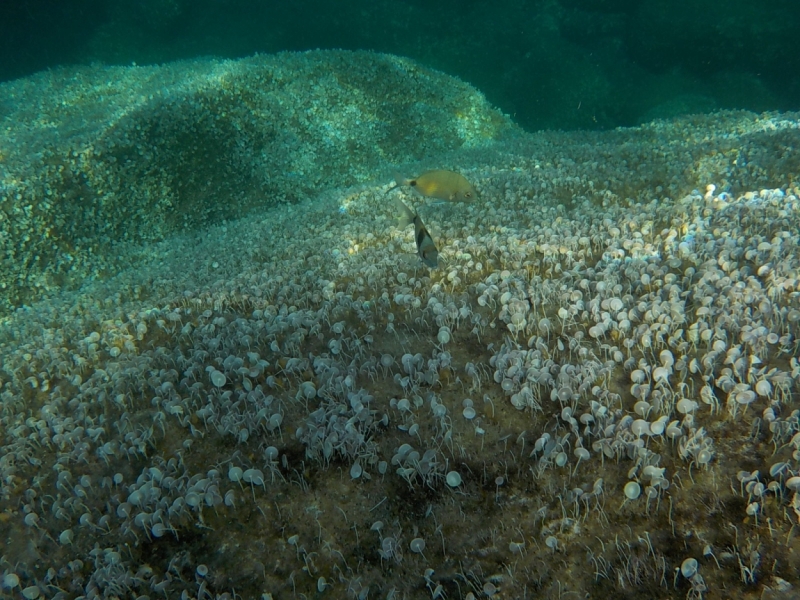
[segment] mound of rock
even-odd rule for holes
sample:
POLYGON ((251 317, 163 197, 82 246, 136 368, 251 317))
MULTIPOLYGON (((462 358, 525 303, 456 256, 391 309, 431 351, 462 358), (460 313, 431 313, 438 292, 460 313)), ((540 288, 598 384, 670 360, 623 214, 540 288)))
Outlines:
POLYGON ((158 240, 171 232, 239 218, 255 207, 301 200, 326 189, 366 181, 400 163, 491 140, 515 130, 515 126, 469 85, 401 58, 366 52, 317 51, 254 57, 235 61, 200 59, 153 67, 92 67, 51 71, 0 86, 0 205, 3 209, 0 218, 0 302, 4 310, 85 278, 118 271, 119 243, 158 240))

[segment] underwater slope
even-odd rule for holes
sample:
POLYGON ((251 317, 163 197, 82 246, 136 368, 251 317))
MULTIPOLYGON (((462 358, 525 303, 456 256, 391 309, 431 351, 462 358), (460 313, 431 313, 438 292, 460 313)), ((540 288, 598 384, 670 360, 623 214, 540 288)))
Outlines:
POLYGON ((397 229, 386 181, 330 191, 313 200, 268 207, 243 219, 186 232, 137 249, 135 268, 17 311, 2 324, 0 523, 4 591, 29 597, 142 595, 299 598, 317 596, 372 598, 562 597, 569 592, 596 597, 791 598, 797 592, 800 473, 797 340, 800 330, 797 164, 797 115, 722 114, 599 134, 539 134, 444 156, 438 161, 407 167, 410 174, 432 167, 459 168, 481 196, 471 204, 434 205, 401 189, 392 191, 421 214, 440 251, 441 268, 430 272, 417 260, 411 228, 397 229))
POLYGON ((117 271, 120 244, 163 239, 168 233, 242 217, 252 209, 312 197, 322 190, 369 180, 396 164, 496 139, 517 130, 511 121, 489 105, 478 91, 457 79, 421 67, 407 59, 366 52, 318 51, 254 57, 235 61, 200 59, 153 67, 95 67, 58 69, 0 85, 0 310, 4 311, 54 290, 117 271))

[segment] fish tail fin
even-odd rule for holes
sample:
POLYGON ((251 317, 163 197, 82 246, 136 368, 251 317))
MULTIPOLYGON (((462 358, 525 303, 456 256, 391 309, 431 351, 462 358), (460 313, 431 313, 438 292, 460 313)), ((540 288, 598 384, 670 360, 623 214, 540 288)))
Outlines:
POLYGON ((393 174, 396 183, 395 187, 403 186, 406 185, 410 185, 411 181, 403 176, 400 172, 396 171, 393 174))
POLYGON ((392 191, 400 187, 405 185, 409 185, 410 181, 402 176, 400 173, 395 171, 393 175, 395 182, 395 184, 386 190, 383 194, 387 194, 392 191))
POLYGON ((414 222, 415 214, 403 201, 396 197, 395 202, 397 207, 401 214, 398 219, 398 225, 400 228, 404 228, 414 222))

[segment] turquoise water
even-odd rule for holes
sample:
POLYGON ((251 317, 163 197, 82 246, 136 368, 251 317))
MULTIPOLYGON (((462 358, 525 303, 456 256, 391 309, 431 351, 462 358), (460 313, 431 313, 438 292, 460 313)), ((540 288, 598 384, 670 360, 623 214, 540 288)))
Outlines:
POLYGON ((85 0, 55 5, 45 0, 3 3, 0 12, 0 81, 63 64, 155 64, 199 56, 241 57, 284 50, 334 49, 371 50, 401 55, 465 80, 485 93, 489 100, 527 129, 600 129, 633 125, 656 118, 722 109, 791 110, 800 102, 797 53, 784 41, 793 36, 800 20, 800 8, 791 0, 772 1, 765 5, 749 0, 735 0, 723 3, 697 0, 675 4, 666 0, 443 1, 437 2, 359 0, 335 3, 304 0, 290 3, 256 0, 150 0, 127 2, 120 0, 85 0))

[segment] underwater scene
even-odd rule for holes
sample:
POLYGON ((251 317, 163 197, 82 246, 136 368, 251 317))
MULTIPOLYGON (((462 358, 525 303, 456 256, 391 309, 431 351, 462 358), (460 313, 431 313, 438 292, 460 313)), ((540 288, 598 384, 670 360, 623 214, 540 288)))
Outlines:
POLYGON ((304 0, 291 9, 269 2, 87 0, 59 7, 39 0, 0 7, 0 267, 0 598, 17 599, 631 599, 792 599, 800 597, 800 182, 800 83, 791 58, 769 44, 800 23, 794 4, 730 2, 727 21, 710 2, 689 2, 695 18, 659 0, 344 3, 337 10, 304 0), (677 23, 712 23, 734 57, 721 62, 708 39, 675 32, 677 23))

